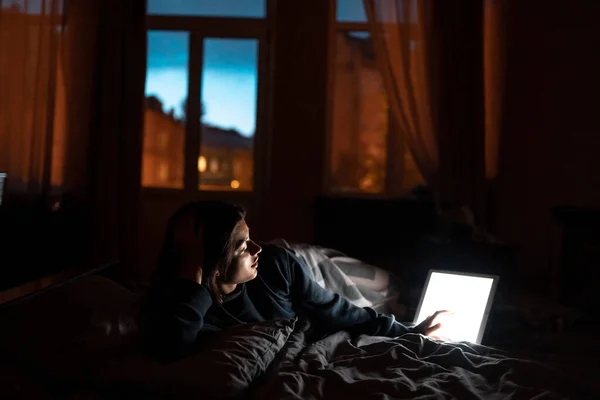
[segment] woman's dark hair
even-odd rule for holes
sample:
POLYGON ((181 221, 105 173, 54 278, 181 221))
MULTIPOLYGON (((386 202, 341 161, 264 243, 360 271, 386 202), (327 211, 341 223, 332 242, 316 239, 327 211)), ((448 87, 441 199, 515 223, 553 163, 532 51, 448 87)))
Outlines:
POLYGON ((158 260, 158 265, 153 277, 153 281, 161 281, 173 279, 178 273, 183 261, 181 251, 178 247, 175 238, 178 227, 188 218, 193 218, 194 233, 198 233, 202 228, 203 252, 202 266, 203 270, 202 282, 220 302, 222 299, 217 286, 217 271, 221 277, 227 277, 227 270, 232 260, 237 245, 233 233, 240 222, 245 219, 246 213, 244 208, 223 202, 217 201, 208 201, 204 200, 186 204, 181 207, 169 218, 163 243, 158 260))

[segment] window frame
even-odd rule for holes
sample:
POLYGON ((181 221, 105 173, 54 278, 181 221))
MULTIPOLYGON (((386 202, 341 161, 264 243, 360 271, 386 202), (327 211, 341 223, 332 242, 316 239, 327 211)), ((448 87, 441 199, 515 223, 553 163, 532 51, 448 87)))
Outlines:
POLYGON ((183 151, 183 187, 176 188, 141 186, 142 192, 150 194, 159 194, 178 193, 190 198, 195 198, 201 193, 206 198, 247 198, 263 191, 266 184, 268 146, 271 138, 267 129, 268 108, 270 83, 269 64, 270 55, 269 40, 271 28, 269 21, 273 0, 267 0, 266 18, 162 15, 146 15, 146 32, 156 31, 173 32, 185 32, 189 34, 188 50, 187 113, 183 151), (253 139, 253 185, 251 190, 222 190, 200 189, 201 173, 198 169, 198 161, 202 139, 201 119, 204 43, 205 39, 253 39, 257 41, 257 80, 256 125, 253 139))
POLYGON ((369 22, 337 21, 337 3, 344 0, 330 0, 330 24, 328 41, 329 45, 328 68, 327 103, 328 108, 325 147, 326 152, 325 175, 323 193, 329 197, 360 198, 391 198, 406 197, 410 195, 412 188, 398 187, 395 183, 402 180, 404 176, 405 163, 396 163, 396 157, 390 157, 393 148, 403 153, 406 145, 404 141, 399 141, 397 135, 391 133, 398 129, 397 124, 394 119, 392 113, 388 111, 389 128, 386 137, 386 146, 385 179, 384 190, 380 193, 374 193, 362 192, 358 189, 350 191, 335 190, 331 185, 332 145, 332 134, 334 123, 333 118, 335 83, 335 68, 337 35, 341 32, 370 32, 369 22))

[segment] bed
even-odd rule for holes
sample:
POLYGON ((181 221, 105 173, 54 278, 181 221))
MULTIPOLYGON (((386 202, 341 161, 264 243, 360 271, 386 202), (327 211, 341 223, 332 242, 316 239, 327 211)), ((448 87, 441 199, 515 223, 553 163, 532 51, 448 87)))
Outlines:
MULTIPOLYGON (((220 399, 447 399, 517 399, 600 398, 599 392, 557 369, 492 347, 465 343, 445 343, 414 334, 393 338, 358 336, 342 331, 314 343, 308 342, 306 333, 311 322, 293 319, 239 325, 220 332, 213 340, 186 358, 167 364, 160 364, 145 357, 139 347, 137 319, 144 295, 128 289, 103 274, 94 273, 81 276, 69 282, 9 304, 0 309, 0 367, 4 393, 7 397, 32 398, 116 398, 148 396, 169 398, 220 399)), ((379 277, 368 283, 358 261, 329 250, 308 246, 295 246, 293 250, 306 259, 316 280, 322 285, 354 296, 353 301, 371 304, 382 309, 398 302, 397 283, 383 272, 365 265, 370 275, 379 277), (337 268, 337 274, 326 271, 337 268)))

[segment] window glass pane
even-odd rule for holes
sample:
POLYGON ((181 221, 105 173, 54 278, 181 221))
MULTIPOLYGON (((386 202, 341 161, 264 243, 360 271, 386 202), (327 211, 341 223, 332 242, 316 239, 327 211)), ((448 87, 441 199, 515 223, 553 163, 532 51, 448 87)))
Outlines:
MULTIPOLYGON (((390 115, 387 99, 381 76, 377 68, 370 37, 366 32, 340 32, 336 35, 334 72, 332 130, 330 134, 330 190, 341 192, 383 193, 385 190, 388 151, 388 133, 398 135, 400 132, 391 132, 390 115)), ((402 146, 404 154, 399 157, 403 166, 400 170, 403 176, 393 176, 394 180, 404 187, 422 182, 419 172, 406 146, 402 146)))
POLYGON ((18 12, 21 12, 33 15, 40 15, 44 10, 44 15, 52 15, 52 7, 56 7, 56 14, 62 14, 63 8, 63 0, 50 0, 52 1, 44 0, 0 0, 0 8, 5 9, 12 9, 18 12))
POLYGON ((363 0, 337 0, 337 8, 336 13, 338 22, 367 22, 367 18, 363 4, 363 0))
MULTIPOLYGON (((378 2, 377 6, 379 18, 377 18, 379 22, 400 22, 404 21, 404 9, 409 1, 411 21, 416 21, 417 17, 417 0, 389 0, 389 3, 378 2)), ((354 22, 365 23, 368 21, 363 2, 363 0, 337 0, 337 5, 336 14, 338 22, 354 22)))
POLYGON ((265 0, 148 0, 148 14, 165 15, 209 16, 214 17, 234 17, 257 18, 264 18, 266 14, 265 0))
POLYGON ((145 93, 146 99, 144 121, 144 139, 142 177, 142 186, 149 187, 174 188, 183 188, 185 121, 184 102, 187 97, 188 81, 188 50, 189 36, 187 32, 149 31, 148 36, 148 61, 145 93))
POLYGON ((258 40, 252 39, 211 39, 204 39, 204 61, 202 81, 202 140, 198 165, 200 177, 200 190, 252 190, 253 182, 253 141, 256 125, 257 79, 258 40))

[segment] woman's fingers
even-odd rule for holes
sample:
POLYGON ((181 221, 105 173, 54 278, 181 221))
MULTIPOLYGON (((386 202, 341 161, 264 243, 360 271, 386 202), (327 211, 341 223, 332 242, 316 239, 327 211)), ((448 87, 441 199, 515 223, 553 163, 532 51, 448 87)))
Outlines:
POLYGON ((428 318, 432 321, 438 316, 442 314, 449 314, 452 312, 448 310, 439 310, 437 311, 428 318))
POLYGON ((426 336, 430 336, 431 334, 435 332, 442 327, 440 323, 438 323, 434 325, 427 328, 426 327, 425 334, 426 336))
POLYGON ((438 323, 434 324, 435 320, 439 315, 446 314, 450 314, 451 312, 447 310, 438 310, 433 314, 426 319, 424 329, 424 334, 425 336, 429 336, 441 328, 441 323, 438 323))
POLYGON ((441 323, 434 324, 435 320, 439 315, 446 314, 452 314, 452 312, 447 310, 439 310, 429 316, 422 322, 415 327, 415 331, 424 335, 427 336, 441 328, 441 323))

